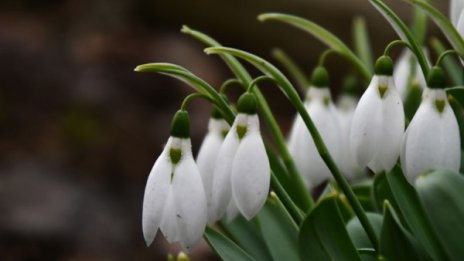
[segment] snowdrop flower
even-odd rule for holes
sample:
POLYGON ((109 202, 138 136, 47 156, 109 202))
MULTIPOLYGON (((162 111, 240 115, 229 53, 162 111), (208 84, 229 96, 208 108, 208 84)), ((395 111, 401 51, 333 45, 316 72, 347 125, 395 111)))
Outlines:
POLYGON ((375 173, 391 170, 397 161, 400 151, 401 143, 404 130, 404 114, 402 100, 397 92, 392 78, 393 66, 392 60, 386 56, 382 56, 377 61, 375 67, 375 73, 368 87, 360 99, 353 116, 351 131, 351 146, 358 163, 362 167, 368 166, 375 173))
POLYGON ((264 204, 269 191, 270 181, 270 166, 262 138, 260 134, 259 119, 256 110, 256 103, 254 95, 250 93, 246 93, 240 97, 238 104, 238 114, 220 149, 217 157, 213 179, 212 196, 212 205, 214 212, 214 219, 218 220, 228 211, 228 220, 233 219, 235 214, 239 212, 248 220, 254 217, 264 204))
MULTIPOLYGON (((322 137, 331 155, 338 161, 341 141, 340 127, 337 116, 337 112, 333 104, 328 86, 329 81, 327 71, 322 67, 317 67, 314 71, 312 77, 312 85, 308 90, 305 103, 305 106, 315 125, 322 137)), ((311 189, 331 177, 331 173, 319 154, 312 138, 301 117, 297 115, 289 137, 288 143, 290 152, 300 173, 302 176, 306 186, 311 189)))
POLYGON ((337 101, 337 106, 338 118, 340 126, 341 143, 340 144, 340 158, 339 165, 342 172, 347 178, 352 179, 356 178, 356 175, 361 172, 361 170, 357 163, 353 153, 351 153, 350 135, 351 129, 351 124, 354 113, 358 100, 356 96, 356 91, 358 83, 354 77, 347 77, 344 82, 344 92, 339 97, 337 101))
POLYGON ((401 54, 398 60, 395 65, 393 74, 395 85, 399 94, 404 101, 406 99, 408 86, 410 79, 411 70, 411 66, 415 66, 415 71, 412 79, 417 81, 418 85, 421 89, 425 88, 426 82, 420 66, 419 65, 415 57, 409 49, 405 49, 401 54))
POLYGON ((460 18, 464 9, 464 0, 452 0, 450 1, 449 10, 449 16, 451 21, 453 25, 457 26, 460 18))
POLYGON ((187 111, 178 111, 174 117, 171 129, 171 136, 161 154, 156 161, 150 173, 146 186, 143 204, 142 225, 144 237, 147 245, 151 244, 159 228, 169 243, 175 242, 179 242, 185 250, 189 250, 201 238, 205 228, 207 219, 206 200, 202 182, 198 168, 193 159, 189 134, 189 117, 187 111))
POLYGON ((443 167, 458 172, 460 167, 461 156, 459 127, 454 113, 447 100, 447 96, 444 87, 445 79, 443 71, 437 67, 433 67, 428 78, 428 87, 424 90, 422 102, 415 115, 409 125, 404 137, 401 155, 401 162, 402 168, 409 181, 413 184, 416 177, 422 172, 435 167, 443 167))
POLYGON ((201 175, 206 196, 208 213, 208 224, 212 224, 217 220, 214 220, 214 214, 213 209, 211 203, 211 196, 214 169, 217 157, 219 150, 230 127, 226 121, 222 117, 220 113, 215 109, 213 112, 213 117, 209 119, 208 128, 208 132, 203 141, 198 153, 197 160, 197 164, 201 175))

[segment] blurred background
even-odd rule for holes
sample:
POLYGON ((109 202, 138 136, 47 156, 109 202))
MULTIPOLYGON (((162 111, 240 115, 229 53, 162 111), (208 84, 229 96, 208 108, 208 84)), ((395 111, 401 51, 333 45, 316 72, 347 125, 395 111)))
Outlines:
MULTIPOLYGON (((168 135, 171 117, 179 107, 182 100, 191 90, 181 82, 157 74, 133 72, 136 65, 148 62, 171 62, 184 66, 216 87, 232 75, 217 57, 204 55, 202 44, 179 32, 183 24, 211 35, 224 45, 248 50, 274 62, 269 50, 279 46, 309 73, 326 47, 312 37, 296 29, 277 23, 260 23, 255 19, 259 13, 273 11, 290 13, 310 19, 327 28, 347 42, 351 44, 351 23, 356 14, 366 18, 375 56, 380 54, 386 44, 397 37, 385 21, 366 0, 307 0, 281 1, 275 0, 231 1, 200 0, 196 1, 124 0, 1 0, 0 8, 0 260, 163 260, 167 253, 176 253, 180 248, 167 244, 161 236, 148 249, 144 244, 141 228, 141 207, 146 178, 168 135)), ((206 130, 210 107, 201 100, 190 105, 193 149, 195 154, 206 130)), ((274 86, 264 91, 285 133, 295 112, 274 86)), ((340 58, 333 57, 327 62, 335 93, 348 64, 340 58)), ((215 259, 206 243, 202 242, 192 253, 192 260, 215 259)), ((387 1, 407 22, 410 18, 411 7, 401 1, 387 1)), ((438 1, 434 4, 447 14, 447 1, 438 1)))

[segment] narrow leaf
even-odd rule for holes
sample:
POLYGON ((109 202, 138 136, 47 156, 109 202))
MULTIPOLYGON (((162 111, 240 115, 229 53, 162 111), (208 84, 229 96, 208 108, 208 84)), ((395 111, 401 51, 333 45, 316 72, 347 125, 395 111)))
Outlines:
MULTIPOLYGON (((346 226, 347 231, 352 241, 356 248, 372 248, 372 245, 365 231, 359 221, 358 217, 353 217, 346 226)), ((366 214, 376 233, 379 238, 382 226, 383 219, 382 215, 377 213, 367 212, 366 214)))
POLYGON ((335 196, 329 196, 320 201, 312 211, 311 211, 301 227, 299 239, 300 246, 299 250, 301 260, 361 260, 359 255, 348 234, 345 228, 345 224, 340 215, 339 209, 337 205, 337 200, 335 196))
POLYGON ((372 74, 374 66, 374 61, 372 55, 372 50, 369 39, 367 26, 364 17, 356 17, 353 21, 353 40, 356 53, 366 66, 372 74))
POLYGON ((259 21, 276 21, 283 22, 298 28, 312 35, 348 59, 359 71, 366 81, 370 81, 371 76, 371 72, 361 60, 352 52, 348 46, 344 43, 336 36, 329 31, 313 22, 300 17, 285 14, 277 13, 266 13, 258 16, 259 21))
POLYGON ((298 228, 286 211, 279 203, 276 198, 270 198, 257 216, 257 222, 265 242, 274 260, 298 260, 298 228))
POLYGON ((436 170, 421 175, 416 181, 417 190, 421 201, 424 205, 427 214, 436 230, 439 237, 451 259, 452 260, 461 260, 464 256, 464 249, 462 246, 462 235, 464 235, 464 198, 463 194, 464 188, 464 177, 457 173, 445 170, 436 170))
POLYGON ((395 14, 393 10, 388 7, 382 0, 369 0, 374 6, 386 19, 394 29, 401 39, 409 44, 413 52, 416 56, 419 64, 421 68, 425 75, 428 75, 429 70, 429 66, 425 56, 421 47, 417 42, 414 37, 412 33, 409 29, 399 17, 395 14))
POLYGON ((406 225, 424 248, 435 260, 446 260, 447 256, 444 250, 442 243, 437 236, 437 235, 430 222, 415 190, 406 179, 400 167, 396 166, 391 172, 386 174, 386 178, 391 189, 391 191, 398 205, 398 209, 402 215, 406 225))
POLYGON ((442 31, 455 49, 457 51, 462 54, 464 54, 464 41, 462 37, 456 29, 451 23, 449 19, 434 7, 428 3, 424 1, 416 0, 408 0, 412 3, 426 12, 432 19, 435 23, 442 31))
POLYGON ((211 247, 222 260, 227 261, 253 261, 254 259, 242 249, 238 246, 232 241, 211 227, 207 227, 205 233, 205 237, 208 243, 211 247))

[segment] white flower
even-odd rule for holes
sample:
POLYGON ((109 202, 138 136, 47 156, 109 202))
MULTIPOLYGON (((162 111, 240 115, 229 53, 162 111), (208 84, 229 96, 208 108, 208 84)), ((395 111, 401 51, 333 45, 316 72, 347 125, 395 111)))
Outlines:
POLYGON ((143 205, 142 226, 145 239, 147 246, 151 244, 159 228, 162 232, 168 242, 179 242, 185 250, 189 250, 202 237, 206 224, 206 200, 202 182, 197 166, 194 161, 191 150, 191 140, 183 135, 180 137, 171 136, 161 154, 156 161, 151 171, 146 185, 143 205))
POLYGON ((206 196, 208 212, 208 224, 212 224, 217 220, 214 220, 214 214, 213 209, 211 203, 211 196, 213 178, 214 170, 217 157, 221 146, 224 140, 224 136, 228 131, 230 127, 224 119, 218 118, 210 118, 208 125, 208 132, 203 141, 198 153, 197 160, 197 164, 201 175, 206 196))
POLYGON ((244 94, 239 101, 239 112, 219 151, 217 159, 213 178, 212 197, 212 204, 214 211, 214 219, 218 221, 228 210, 227 219, 231 220, 235 217, 236 209, 247 219, 254 217, 264 204, 269 190, 270 182, 270 167, 263 141, 260 134, 259 121, 258 115, 252 111, 251 113, 244 112, 241 108, 241 101, 244 96, 253 100, 253 106, 257 106, 254 103, 254 96, 248 96, 252 94, 244 94))
POLYGON ((413 184, 416 177, 425 170, 436 167, 443 167, 458 172, 460 167, 461 156, 459 127, 454 113, 447 100, 446 92, 442 89, 436 89, 426 88, 424 91, 422 102, 409 125, 404 137, 403 145, 401 153, 401 162, 402 168, 409 181, 413 184))
POLYGON ((340 156, 339 165, 342 172, 345 176, 351 179, 355 178, 357 173, 361 171, 352 152, 351 148, 350 139, 351 126, 352 120, 357 103, 357 99, 352 95, 347 94, 343 94, 338 98, 337 105, 338 118, 340 126, 341 141, 340 146, 340 156))
POLYGON ((452 0, 450 1, 449 10, 449 16, 451 21, 453 25, 457 26, 458 23, 464 9, 464 0, 452 0))
MULTIPOLYGON (((303 121, 298 114, 289 137, 288 145, 289 151, 294 159, 297 167, 304 180, 305 184, 308 188, 313 188, 331 177, 331 173, 327 166, 320 156, 317 150, 311 135, 303 121)), ((305 106, 328 149, 333 158, 337 161, 339 157, 339 152, 341 143, 340 128, 337 116, 337 112, 331 100, 330 92, 327 87, 313 87, 308 88, 305 106)))
POLYGON ((358 164, 362 167, 368 166, 373 172, 387 171, 391 170, 397 161, 400 151, 402 137, 404 130, 404 114, 402 100, 397 92, 391 75, 392 71, 392 64, 391 59, 385 57, 381 57, 376 64, 376 75, 374 75, 368 87, 362 96, 355 110, 352 122, 351 134, 351 144, 354 155, 355 154, 358 164))
POLYGON ((412 79, 418 81, 418 85, 422 90, 426 85, 426 81, 422 72, 421 68, 418 63, 415 57, 409 49, 405 49, 401 54, 395 65, 393 75, 396 87, 398 92, 404 101, 406 97, 408 85, 411 72, 411 66, 415 66, 414 78, 412 79))

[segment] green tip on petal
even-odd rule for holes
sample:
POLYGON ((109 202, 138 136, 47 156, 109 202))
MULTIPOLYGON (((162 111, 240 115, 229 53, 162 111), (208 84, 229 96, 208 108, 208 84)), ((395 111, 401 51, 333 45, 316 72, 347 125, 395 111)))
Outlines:
POLYGON ((436 66, 432 67, 428 75, 427 76, 427 84, 429 88, 436 88, 441 89, 445 88, 446 83, 444 71, 439 67, 436 66))
POLYGON ((182 152, 181 149, 173 148, 171 148, 169 152, 170 157, 172 164, 176 165, 180 160, 182 156, 182 152))
POLYGON ((314 69, 314 70, 311 77, 311 84, 315 87, 328 87, 329 85, 329 78, 327 70, 324 67, 320 66, 319 66, 314 69))
POLYGON ((378 58, 375 64, 375 74, 378 75, 383 75, 392 76, 393 72, 393 63, 392 59, 388 56, 382 56, 378 58))
POLYGON ((172 137, 185 138, 189 138, 190 134, 190 121, 188 112, 184 110, 181 110, 177 111, 173 118, 171 125, 171 135, 172 137))
POLYGON ((243 113, 247 114, 252 115, 257 113, 257 103, 254 94, 250 93, 245 93, 238 99, 237 109, 239 113, 243 113))

